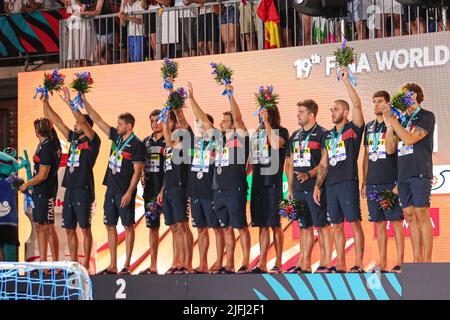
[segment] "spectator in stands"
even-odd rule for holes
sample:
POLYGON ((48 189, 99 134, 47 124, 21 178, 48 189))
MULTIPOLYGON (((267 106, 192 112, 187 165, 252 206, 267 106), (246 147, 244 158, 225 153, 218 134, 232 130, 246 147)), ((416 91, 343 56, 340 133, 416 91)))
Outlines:
POLYGON ((355 32, 356 32, 358 40, 367 39, 367 21, 368 15, 367 10, 369 6, 369 0, 355 0, 348 2, 348 10, 349 14, 348 19, 351 24, 356 23, 356 28, 355 32))
MULTIPOLYGON (((195 56, 197 47, 197 15, 198 11, 195 7, 191 9, 182 9, 178 15, 179 17, 178 24, 179 36, 179 40, 178 44, 179 48, 182 52, 183 57, 195 56)), ((194 4, 185 5, 185 0, 175 0, 175 7, 182 7, 191 6, 194 4)))
POLYGON ((93 33, 94 29, 92 20, 85 19, 80 16, 82 7, 86 8, 87 4, 83 4, 77 0, 65 0, 65 5, 67 9, 67 13, 71 15, 66 19, 66 23, 68 35, 67 50, 67 60, 69 63, 68 67, 74 67, 87 66, 93 63, 94 40, 93 33))
POLYGON ((256 38, 258 23, 258 19, 257 11, 260 1, 261 0, 249 0, 241 2, 239 9, 240 9, 239 22, 241 34, 241 45, 242 51, 248 51, 257 49, 257 42, 256 38))
POLYGON ((437 18, 438 22, 438 31, 440 32, 445 31, 449 31, 450 29, 450 15, 449 17, 450 11, 450 6, 446 6, 448 7, 443 7, 435 10, 438 10, 437 18), (446 20, 444 24, 443 17, 444 9, 446 12, 446 20))
POLYGON ((449 19, 450 17, 448 16, 449 12, 449 8, 447 7, 440 7, 436 8, 428 8, 428 28, 427 32, 440 32, 449 30, 449 19), (446 25, 444 25, 443 16, 443 11, 447 9, 447 14, 446 25))
POLYGON ((389 36, 400 36, 401 25, 402 5, 396 1, 390 0, 377 0, 376 5, 380 6, 381 14, 376 14, 376 34, 377 38, 385 37, 389 36), (389 22, 393 24, 393 27, 388 29, 389 22), (393 34, 391 34, 391 29, 393 29, 393 34))
POLYGON ((312 17, 298 12, 298 16, 300 21, 301 21, 301 32, 302 32, 301 36, 303 40, 302 39, 302 44, 305 45, 310 45, 313 43, 311 42, 312 36, 312 17))
POLYGON ((185 5, 189 5, 193 3, 196 3, 200 5, 199 15, 198 20, 198 47, 200 55, 205 55, 218 53, 218 41, 220 40, 219 29, 219 23, 218 14, 220 10, 218 5, 213 6, 209 5, 205 6, 205 2, 213 2, 210 0, 185 0, 185 5))
POLYGON ((132 62, 143 61, 143 16, 135 13, 144 11, 146 6, 146 0, 127 0, 123 9, 119 14, 119 17, 122 25, 127 25, 129 61, 132 62))
POLYGON ((3 1, 3 5, 2 7, 4 11, 4 13, 8 14, 13 13, 19 13, 28 6, 28 0, 5 0, 3 1))
POLYGON ((404 10, 406 18, 408 22, 407 28, 406 29, 406 33, 409 34, 420 34, 425 32, 426 30, 425 21, 427 13, 427 9, 416 6, 409 6, 403 5, 404 10))
POLYGON ((283 47, 289 47, 293 46, 293 35, 294 21, 296 18, 295 12, 293 8, 293 1, 289 0, 274 0, 277 10, 279 14, 280 22, 279 24, 281 29, 280 35, 281 45, 283 47))
POLYGON ((224 53, 232 53, 237 51, 237 40, 236 38, 239 31, 239 26, 238 22, 239 16, 239 10, 237 7, 237 3, 230 4, 224 4, 221 8, 221 36, 224 47, 224 53))
MULTIPOLYGON (((115 20, 111 17, 94 19, 94 25, 97 38, 97 44, 96 44, 94 57, 98 63, 102 64, 106 64, 111 61, 112 53, 112 49, 114 38, 114 30, 119 30, 115 24, 115 20)), ((97 0, 96 6, 91 9, 87 6, 86 8, 82 7, 81 12, 82 17, 95 17, 101 15, 108 15, 113 13, 112 9, 114 5, 108 0, 97 0)))
POLYGON ((59 9, 63 7, 64 7, 64 2, 61 0, 29 0, 30 6, 34 11, 39 10, 52 10, 59 9))
MULTIPOLYGON (((145 33, 150 32, 150 45, 153 53, 153 57, 156 57, 156 14, 161 15, 164 7, 170 7, 174 5, 174 0, 147 0, 144 9, 153 11, 147 16, 149 17, 145 22, 145 33), (155 10, 159 10, 156 13, 155 10)), ((165 46, 162 46, 162 51, 161 56, 164 57, 166 56, 166 50, 165 46)))

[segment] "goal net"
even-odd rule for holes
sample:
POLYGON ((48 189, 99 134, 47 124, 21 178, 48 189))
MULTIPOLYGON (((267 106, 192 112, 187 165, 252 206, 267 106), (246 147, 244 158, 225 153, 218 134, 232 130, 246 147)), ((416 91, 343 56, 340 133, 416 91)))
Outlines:
POLYGON ((92 300, 92 285, 88 273, 84 267, 76 262, 34 262, 30 263, 20 262, 0 262, 0 300, 92 300))

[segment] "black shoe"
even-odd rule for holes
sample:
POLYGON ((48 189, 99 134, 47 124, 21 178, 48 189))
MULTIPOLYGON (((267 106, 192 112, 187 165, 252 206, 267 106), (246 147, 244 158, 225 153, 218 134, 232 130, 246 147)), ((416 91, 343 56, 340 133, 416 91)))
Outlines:
POLYGON ((250 273, 255 274, 265 274, 268 272, 266 271, 265 271, 258 267, 254 267, 250 272, 250 273))

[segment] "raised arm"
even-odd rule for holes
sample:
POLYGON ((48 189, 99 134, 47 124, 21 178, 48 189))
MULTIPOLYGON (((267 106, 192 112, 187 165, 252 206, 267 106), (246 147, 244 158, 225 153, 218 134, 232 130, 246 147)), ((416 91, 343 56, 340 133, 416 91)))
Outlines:
POLYGON ((105 122, 99 114, 98 114, 87 100, 84 94, 82 94, 82 100, 87 112, 95 124, 109 137, 111 126, 105 122))
POLYGON ((202 122, 203 127, 206 131, 207 130, 214 127, 212 123, 209 120, 207 116, 197 103, 194 97, 193 91, 193 87, 190 81, 188 84, 187 88, 189 96, 189 100, 191 104, 192 109, 196 118, 197 119, 202 122))
POLYGON ((343 67, 342 70, 341 74, 341 78, 343 81, 345 85, 353 106, 352 109, 352 122, 358 127, 362 127, 364 124, 364 118, 363 116, 361 100, 357 93, 355 89, 350 82, 348 78, 348 72, 347 68, 343 67))
POLYGON ((183 111, 182 108, 179 108, 175 110, 174 111, 177 121, 179 128, 188 130, 187 129, 189 128, 189 125, 186 119, 183 111))
POLYGON ((170 112, 167 112, 167 118, 166 116, 167 122, 163 122, 163 133, 165 142, 167 147, 174 148, 176 141, 173 141, 172 138, 172 134, 169 129, 172 124, 172 121, 169 114, 168 113, 170 112))
MULTIPOLYGON (((238 105, 234 97, 234 95, 232 95, 230 99, 229 99, 231 111, 233 117, 234 125, 236 129, 237 130, 241 130, 245 132, 247 132, 247 128, 246 128, 242 118, 242 114, 241 113, 238 105)), ((232 91, 234 91, 233 86, 228 86, 230 87, 232 91)))
POLYGON ((261 115, 263 118, 264 124, 267 131, 268 139, 268 141, 271 146, 274 150, 277 150, 284 147, 286 143, 285 139, 278 134, 278 135, 274 132, 268 120, 268 111, 269 110, 265 109, 261 111, 261 115))
POLYGON ((64 95, 60 95, 61 98, 66 104, 70 109, 75 118, 80 125, 83 131, 86 135, 91 141, 94 139, 95 133, 92 128, 87 122, 83 115, 77 110, 73 110, 73 109, 70 105, 71 100, 70 99, 70 93, 67 87, 64 87, 63 90, 64 95))
POLYGON ((50 105, 48 99, 44 97, 43 98, 42 100, 43 104, 44 116, 52 121, 53 123, 63 135, 66 139, 69 139, 69 129, 64 123, 60 116, 56 113, 50 105))

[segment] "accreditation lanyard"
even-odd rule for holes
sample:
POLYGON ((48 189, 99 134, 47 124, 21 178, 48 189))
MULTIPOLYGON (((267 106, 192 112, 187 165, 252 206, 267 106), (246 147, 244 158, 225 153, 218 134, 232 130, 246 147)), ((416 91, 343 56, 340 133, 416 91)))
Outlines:
POLYGON ((206 147, 206 148, 204 147, 205 143, 205 141, 203 137, 201 141, 200 158, 200 171, 204 170, 203 169, 204 161, 204 152, 205 148, 207 151, 209 148, 213 143, 214 142, 212 138, 206 147))
POLYGON ((115 162, 116 166, 118 162, 118 158, 125 146, 135 137, 134 133, 132 134, 131 134, 129 138, 121 145, 122 137, 121 135, 116 142, 117 148, 116 147, 115 162))
POLYGON ((311 135, 315 130, 317 126, 317 124, 316 124, 311 131, 304 140, 301 140, 301 147, 300 154, 302 158, 305 149, 307 148, 311 135))
POLYGON ((264 133, 263 129, 259 129, 258 132, 257 139, 258 137, 258 144, 259 152, 257 153, 262 153, 264 149, 265 142, 265 138, 268 138, 267 137, 267 133, 265 137, 264 136, 263 132, 264 133))
POLYGON ((340 130, 336 139, 335 135, 335 131, 333 129, 331 132, 332 137, 331 138, 330 144, 331 146, 332 156, 333 158, 336 154, 336 150, 338 142, 342 135, 345 124, 340 130))
POLYGON ((77 149, 79 142, 78 144, 78 139, 76 140, 72 140, 71 145, 71 166, 75 166, 74 165, 76 150, 77 149))
POLYGON ((382 131, 384 127, 384 125, 382 124, 380 124, 380 127, 377 133, 376 132, 374 133, 373 142, 373 152, 377 152, 379 141, 382 135, 382 131))
POLYGON ((414 112, 408 120, 405 127, 404 127, 405 129, 408 128, 412 120, 417 114, 421 109, 420 105, 414 112))

